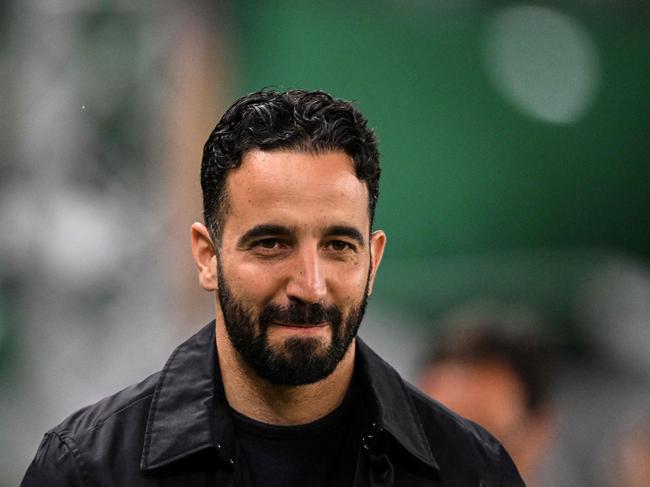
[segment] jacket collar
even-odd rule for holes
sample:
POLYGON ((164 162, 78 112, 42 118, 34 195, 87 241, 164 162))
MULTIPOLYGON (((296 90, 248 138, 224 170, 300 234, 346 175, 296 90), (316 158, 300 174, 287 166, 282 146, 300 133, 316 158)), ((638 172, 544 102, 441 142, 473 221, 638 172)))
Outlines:
POLYGON ((418 414, 407 390, 406 385, 398 373, 359 338, 357 338, 357 363, 362 369, 362 379, 369 387, 376 408, 375 431, 386 431, 409 453, 431 468, 438 470, 439 467, 433 455, 418 414))
POLYGON ((155 389, 146 426, 141 462, 141 470, 146 471, 158 468, 207 448, 214 448, 227 461, 232 458, 233 446, 231 441, 219 441, 220 436, 226 436, 232 430, 217 360, 215 341, 215 322, 212 321, 193 336, 176 348, 165 364, 155 389))
MULTIPOLYGON (((215 323, 214 320, 174 350, 162 371, 154 392, 146 427, 140 468, 145 471, 159 468, 204 449, 215 449, 224 462, 232 464, 235 450, 234 433, 229 407, 226 400, 218 364, 215 341, 215 323)), ((416 412, 403 381, 396 371, 385 362, 357 337, 357 364, 361 366, 360 377, 375 404, 377 417, 373 419, 378 428, 390 434, 409 453, 432 468, 438 468, 416 412)))

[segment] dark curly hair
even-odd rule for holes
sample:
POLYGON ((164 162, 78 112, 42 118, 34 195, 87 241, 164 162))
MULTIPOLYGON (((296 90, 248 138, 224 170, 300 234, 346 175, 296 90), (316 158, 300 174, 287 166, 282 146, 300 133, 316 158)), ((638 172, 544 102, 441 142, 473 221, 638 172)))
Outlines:
POLYGON ((368 208, 371 228, 378 196, 380 171, 379 156, 376 136, 361 113, 349 102, 335 98, 322 91, 292 90, 281 92, 265 89, 240 98, 229 108, 211 133, 204 147, 201 170, 201 183, 203 194, 203 209, 205 223, 218 246, 222 236, 223 218, 227 211, 226 181, 229 170, 239 167, 246 152, 255 149, 268 151, 277 150, 287 150, 312 153, 322 153, 330 151, 342 151, 353 159, 357 177, 367 185, 369 197, 368 208))

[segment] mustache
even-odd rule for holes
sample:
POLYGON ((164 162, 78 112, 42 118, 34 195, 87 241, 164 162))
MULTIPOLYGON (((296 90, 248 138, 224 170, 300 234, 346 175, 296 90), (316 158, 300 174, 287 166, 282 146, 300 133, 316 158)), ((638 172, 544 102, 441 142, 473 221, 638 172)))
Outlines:
POLYGON ((285 323, 291 325, 317 325, 325 323, 330 323, 335 327, 341 322, 342 314, 339 308, 334 305, 326 307, 318 303, 313 303, 309 304, 298 302, 292 302, 287 306, 281 306, 276 304, 270 303, 264 306, 259 318, 260 325, 262 329, 266 329, 273 322, 285 323))

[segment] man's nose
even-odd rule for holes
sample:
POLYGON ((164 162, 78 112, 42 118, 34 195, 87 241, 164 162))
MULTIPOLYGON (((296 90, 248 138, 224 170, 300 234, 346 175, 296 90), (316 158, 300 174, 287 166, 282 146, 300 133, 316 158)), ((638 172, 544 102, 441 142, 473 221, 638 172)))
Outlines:
POLYGON ((289 298, 296 299, 306 303, 313 303, 320 302, 327 295, 327 287, 318 249, 302 249, 296 253, 291 269, 286 291, 289 298))

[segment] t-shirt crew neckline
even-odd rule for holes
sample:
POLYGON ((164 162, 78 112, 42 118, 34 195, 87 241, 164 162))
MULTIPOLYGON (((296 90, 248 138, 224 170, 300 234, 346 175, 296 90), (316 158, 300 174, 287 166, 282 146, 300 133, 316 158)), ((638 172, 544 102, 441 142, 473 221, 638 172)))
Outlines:
POLYGON ((320 437, 326 434, 338 433, 336 427, 347 420, 352 411, 353 402, 352 395, 349 391, 342 403, 331 412, 321 418, 309 423, 298 425, 275 425, 262 422, 244 415, 231 408, 232 415, 236 428, 253 435, 260 436, 272 439, 287 440, 312 439, 320 437))

